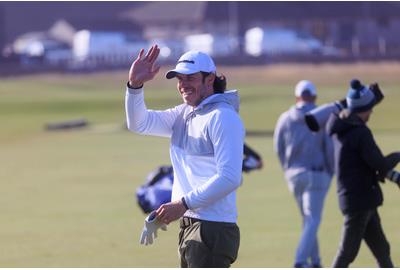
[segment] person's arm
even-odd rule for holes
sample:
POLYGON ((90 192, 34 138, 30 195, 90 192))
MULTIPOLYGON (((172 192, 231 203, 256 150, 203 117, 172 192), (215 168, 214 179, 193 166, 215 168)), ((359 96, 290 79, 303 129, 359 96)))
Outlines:
POLYGON ((338 113, 347 106, 346 102, 346 99, 334 102, 321 105, 306 113, 305 116, 305 121, 307 125, 308 128, 312 131, 317 132, 324 129, 329 118, 332 113, 338 113))
POLYGON ((395 168, 400 161, 400 152, 393 152, 385 157, 386 163, 388 170, 391 170, 395 168))
MULTIPOLYGON (((390 154, 386 156, 385 155, 386 166, 386 170, 378 175, 378 179, 382 182, 384 182, 385 177, 386 178, 390 180, 394 180, 392 179, 393 177, 396 179, 397 176, 398 178, 398 173, 392 170, 397 166, 397 165, 400 161, 400 152, 394 152, 390 154), (387 171, 387 173, 385 172, 386 171, 387 171)), ((400 179, 397 179, 397 182, 396 180, 393 182, 396 182, 400 186, 400 179)))
POLYGON ((172 133, 172 127, 176 118, 179 113, 178 107, 164 111, 155 111, 147 109, 144 100, 144 94, 143 87, 145 83, 153 79, 160 69, 160 67, 155 65, 155 61, 157 60, 160 50, 157 45, 153 45, 145 55, 144 49, 141 49, 137 57, 130 67, 126 92, 125 103, 127 126, 130 131, 136 132, 142 134, 165 136, 170 137, 172 133))
POLYGON ((143 89, 132 89, 128 88, 126 92, 125 104, 127 127, 130 131, 135 132, 141 134, 161 136, 170 137, 172 133, 172 128, 176 118, 181 113, 183 106, 181 105, 174 108, 163 111, 148 110, 145 104, 144 97, 144 93, 143 89))
POLYGON ((279 118, 276 125, 274 132, 274 149, 278 156, 280 163, 281 167, 284 168, 285 160, 285 144, 284 131, 285 133, 284 127, 285 127, 284 123, 286 120, 286 114, 282 114, 279 118))
POLYGON ((232 111, 224 111, 214 117, 210 122, 208 130, 212 142, 214 146, 214 152, 217 169, 217 174, 211 178, 201 186, 185 195, 184 199, 189 209, 194 209, 207 206, 224 197, 235 190, 240 186, 242 173, 243 148, 245 131, 242 123, 236 112, 232 111))
POLYGON ((332 137, 331 137, 326 133, 328 132, 324 130, 323 133, 323 151, 326 167, 327 171, 330 175, 332 177, 334 173, 334 149, 332 137))
POLYGON ((374 139, 371 131, 366 127, 362 132, 358 142, 360 147, 360 152, 364 160, 368 165, 371 168, 378 172, 379 175, 386 175, 389 170, 386 164, 386 159, 377 145, 374 139))
POLYGON ((360 141, 361 151, 362 155, 367 164, 377 172, 377 179, 382 182, 384 182, 390 170, 392 170, 400 161, 400 152, 395 152, 388 155, 386 157, 384 156, 374 140, 372 132, 368 129, 362 134, 360 141))

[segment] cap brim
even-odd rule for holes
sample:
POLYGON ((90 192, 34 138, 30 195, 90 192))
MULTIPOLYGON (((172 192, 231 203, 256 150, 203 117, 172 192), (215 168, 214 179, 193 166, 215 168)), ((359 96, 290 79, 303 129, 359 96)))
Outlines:
POLYGON ((171 79, 175 77, 176 77, 177 72, 175 70, 172 70, 168 71, 165 75, 165 76, 167 79, 171 79))
POLYGON ((201 72, 192 69, 180 68, 175 68, 175 69, 168 71, 165 76, 167 79, 171 79, 175 77, 176 77, 177 74, 186 74, 184 75, 193 74, 199 72, 201 72))
POLYGON ((302 92, 296 92, 295 95, 296 97, 300 97, 309 96, 313 97, 317 96, 317 93, 309 90, 307 89, 305 90, 300 91, 302 92))

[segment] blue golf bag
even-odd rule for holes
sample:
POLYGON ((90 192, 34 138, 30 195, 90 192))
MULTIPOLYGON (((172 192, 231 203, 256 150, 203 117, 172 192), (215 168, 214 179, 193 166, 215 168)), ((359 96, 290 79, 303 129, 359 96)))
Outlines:
POLYGON ((173 170, 172 166, 161 166, 154 170, 147 176, 145 184, 139 187, 136 192, 137 201, 140 207, 145 213, 149 213, 154 210, 156 210, 159 206, 163 204, 171 201, 171 197, 173 180, 173 170))
MULTIPOLYGON (((172 188, 173 182, 173 170, 172 166, 160 166, 155 170, 150 173, 146 178, 146 182, 136 190, 136 195, 137 201, 140 207, 144 213, 149 213, 154 210, 158 209, 162 204, 167 203, 171 201, 172 188)), ((244 148, 244 156, 242 169, 244 173, 249 173, 250 171, 257 170, 262 168, 262 157, 247 145, 245 143, 244 148)))

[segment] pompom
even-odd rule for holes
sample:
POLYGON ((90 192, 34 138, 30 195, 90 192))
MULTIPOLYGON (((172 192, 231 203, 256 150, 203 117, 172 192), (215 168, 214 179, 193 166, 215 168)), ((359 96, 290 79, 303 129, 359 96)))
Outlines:
POLYGON ((364 87, 358 79, 353 79, 350 83, 351 88, 359 91, 363 89, 364 87))

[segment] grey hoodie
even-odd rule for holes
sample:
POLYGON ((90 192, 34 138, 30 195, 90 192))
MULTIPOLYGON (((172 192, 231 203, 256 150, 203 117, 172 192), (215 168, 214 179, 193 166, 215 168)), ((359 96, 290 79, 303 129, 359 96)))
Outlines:
POLYGON ((304 119, 305 114, 316 107, 315 104, 299 102, 281 115, 277 122, 274 134, 274 148, 279 157, 280 163, 285 172, 286 177, 290 177, 308 170, 321 171, 325 171, 331 176, 333 175, 334 161, 332 139, 323 131, 316 133, 310 131, 307 126, 304 119))
POLYGON ((184 215, 198 219, 221 222, 237 222, 236 189, 240 186, 242 173, 243 147, 245 131, 241 120, 237 111, 239 107, 239 97, 237 91, 228 91, 222 94, 214 94, 206 98, 195 108, 186 104, 182 104, 164 111, 148 110, 144 102, 144 96, 143 89, 136 90, 127 88, 126 99, 126 112, 128 129, 141 134, 171 137, 170 152, 171 161, 174 171, 174 180, 171 201, 180 200, 183 196, 189 208, 184 215))

